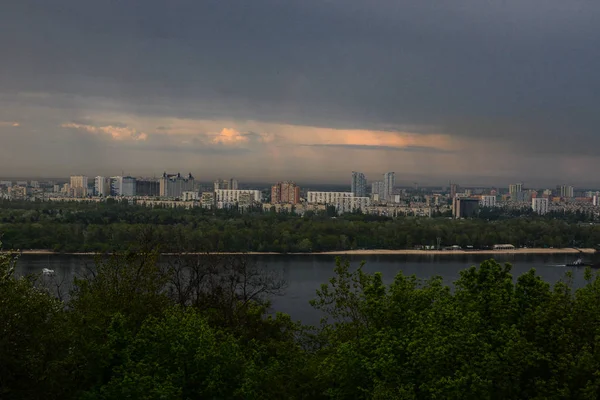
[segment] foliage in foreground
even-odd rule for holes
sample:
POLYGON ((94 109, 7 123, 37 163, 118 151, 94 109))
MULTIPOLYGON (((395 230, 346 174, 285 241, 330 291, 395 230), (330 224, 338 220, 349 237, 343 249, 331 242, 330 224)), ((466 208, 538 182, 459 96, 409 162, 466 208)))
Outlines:
POLYGON ((11 272, 13 258, 3 255, 0 261, 0 397, 4 399, 196 399, 433 399, 594 399, 600 396, 600 279, 587 271, 585 286, 573 292, 568 280, 551 286, 531 271, 513 281, 509 267, 490 260, 462 272, 452 291, 438 276, 425 281, 399 273, 391 284, 384 285, 381 274, 370 275, 338 258, 334 277, 318 290, 312 304, 325 315, 320 327, 312 331, 293 322, 286 315, 267 316, 269 304, 266 294, 275 294, 282 287, 279 282, 240 258, 181 258, 164 269, 151 250, 99 260, 94 276, 77 280, 68 300, 59 301, 40 285, 40 278, 15 278, 11 272))

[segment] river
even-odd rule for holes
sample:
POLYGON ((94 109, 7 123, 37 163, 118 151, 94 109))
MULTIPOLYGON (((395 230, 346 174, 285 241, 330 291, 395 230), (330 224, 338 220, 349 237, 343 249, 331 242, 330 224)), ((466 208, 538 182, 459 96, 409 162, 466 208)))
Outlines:
MULTIPOLYGON (((280 272, 288 285, 284 295, 273 298, 273 309, 290 314, 292 318, 308 324, 317 324, 321 316, 308 304, 309 300, 315 297, 315 291, 333 275, 335 256, 329 255, 261 255, 253 256, 259 264, 280 272)), ((381 272, 386 283, 390 283, 400 270, 406 275, 414 274, 420 278, 427 278, 437 275, 441 276, 446 284, 450 285, 459 278, 460 271, 472 265, 478 264, 491 256, 479 255, 453 255, 354 255, 349 257, 353 265, 358 266, 363 259, 366 263, 365 272, 381 272)), ((498 255, 494 258, 501 263, 510 262, 513 266, 513 274, 515 278, 533 268, 547 282, 554 283, 563 278, 566 271, 574 271, 573 285, 576 289, 585 283, 583 276, 584 268, 565 268, 563 264, 574 261, 574 255, 519 255, 498 255)), ((57 279, 71 281, 74 276, 82 274, 88 266, 93 265, 93 258, 88 256, 47 255, 22 255, 18 263, 16 273, 20 275, 31 273, 40 273, 43 268, 55 269, 57 279)), ((600 261, 600 257, 596 255, 587 255, 585 261, 600 261)))

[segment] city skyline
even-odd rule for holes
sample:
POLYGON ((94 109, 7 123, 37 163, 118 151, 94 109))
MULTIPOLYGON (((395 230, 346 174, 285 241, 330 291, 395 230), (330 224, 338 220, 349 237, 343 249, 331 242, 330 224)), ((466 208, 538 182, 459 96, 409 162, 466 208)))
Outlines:
POLYGON ((600 137, 596 131, 600 121, 594 106, 598 101, 600 53, 594 39, 599 33, 600 3, 587 2, 532 1, 480 2, 461 0, 445 4, 382 1, 280 2, 257 0, 250 4, 148 1, 142 7, 125 3, 90 3, 61 0, 34 6, 28 0, 8 3, 0 15, 0 22, 11 41, 0 42, 3 59, 0 70, 0 174, 25 176, 114 175, 115 164, 132 176, 159 175, 165 170, 182 170, 211 180, 221 174, 247 181, 347 182, 347 170, 362 171, 368 179, 386 171, 402 171, 397 180, 441 185, 450 180, 470 184, 504 185, 522 180, 541 187, 564 181, 579 187, 594 187, 600 137))
MULTIPOLYGON (((397 175, 394 171, 394 187, 414 188, 416 182, 421 188, 449 188, 456 186, 463 188, 504 188, 510 192, 511 186, 520 185, 522 190, 529 189, 543 190, 564 187, 571 187, 575 190, 588 190, 600 188, 600 182, 588 186, 584 185, 574 185, 570 182, 556 181, 550 179, 544 184, 536 184, 522 181, 516 185, 512 179, 499 184, 485 183, 475 183, 450 181, 442 182, 417 182, 412 178, 399 175, 400 179, 396 179, 397 175)), ((72 176, 85 176, 92 180, 97 177, 111 178, 124 177, 130 177, 138 179, 147 179, 159 181, 165 172, 158 174, 143 174, 137 175, 124 173, 112 174, 74 174, 63 176, 0 176, 0 181, 9 180, 14 182, 23 181, 63 181, 68 182, 72 176)), ((352 172, 346 171, 345 178, 338 180, 330 180, 298 181, 287 177, 283 177, 272 180, 243 180, 243 184, 271 185, 275 182, 286 181, 292 181, 302 186, 317 185, 347 186, 352 187, 352 172)), ((204 176, 194 179, 201 184, 212 184, 222 181, 226 182, 239 181, 234 178, 222 180, 223 174, 216 173, 215 178, 204 176)), ((385 173, 377 173, 370 177, 364 174, 366 187, 370 188, 374 184, 380 184, 384 190, 382 177, 385 178, 385 173)), ((181 176, 190 174, 196 178, 197 173, 178 171, 181 176)))

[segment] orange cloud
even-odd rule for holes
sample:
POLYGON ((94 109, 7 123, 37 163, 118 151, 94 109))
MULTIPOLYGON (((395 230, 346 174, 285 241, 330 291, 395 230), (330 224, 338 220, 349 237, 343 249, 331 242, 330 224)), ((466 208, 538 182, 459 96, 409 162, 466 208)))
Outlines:
POLYGON ((247 136, 243 135, 238 131, 234 129, 227 128, 223 128, 221 132, 211 140, 212 143, 217 144, 229 145, 247 143, 249 140, 247 136))
POLYGON ((0 121, 0 126, 6 126, 15 127, 19 127, 20 125, 20 123, 19 122, 9 121, 0 121))
POLYGON ((61 125, 61 127, 82 130, 94 134, 103 134, 108 135, 115 140, 126 140, 143 141, 149 137, 146 133, 140 132, 135 129, 127 127, 112 126, 112 125, 98 127, 90 125, 71 123, 66 123, 61 125))
POLYGON ((328 128, 315 126, 304 126, 248 120, 212 120, 159 117, 144 117, 116 114, 95 115, 95 119, 127 121, 129 125, 137 126, 147 132, 152 131, 154 135, 169 136, 187 136, 201 138, 209 143, 224 145, 243 145, 257 142, 272 147, 276 145, 297 145, 301 146, 318 145, 326 145, 363 146, 375 147, 406 148, 423 147, 446 151, 457 151, 470 145, 459 138, 440 133, 415 133, 424 131, 435 132, 435 127, 428 126, 424 128, 420 126, 406 127, 401 130, 353 129, 328 128))

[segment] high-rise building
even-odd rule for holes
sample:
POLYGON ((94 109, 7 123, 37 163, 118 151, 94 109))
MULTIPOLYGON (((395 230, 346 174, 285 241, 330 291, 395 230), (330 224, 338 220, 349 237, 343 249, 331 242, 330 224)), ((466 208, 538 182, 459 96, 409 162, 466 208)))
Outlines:
POLYGON ((102 176, 96 176, 95 179, 94 192, 95 196, 104 197, 110 195, 110 179, 102 176))
POLYGON ((176 174, 167 174, 166 171, 160 179, 160 191, 159 195, 162 197, 170 197, 174 198, 181 197, 183 192, 190 191, 194 191, 195 182, 194 178, 190 173, 186 179, 180 173, 176 174))
POLYGON ((160 194, 160 184, 159 180, 153 179, 136 179, 136 196, 151 197, 158 197, 160 194))
POLYGON ((509 185, 509 194, 513 194, 522 192, 523 190, 523 184, 521 183, 516 183, 518 184, 513 184, 509 185))
POLYGON ((132 177, 128 176, 125 177, 122 176, 118 177, 120 182, 120 196, 131 197, 136 195, 136 179, 132 177))
POLYGON ((353 171, 352 174, 351 187, 351 191, 355 197, 366 197, 366 190, 367 182, 364 173, 353 171))
POLYGON ((235 178, 231 178, 227 180, 223 179, 217 179, 214 183, 214 189, 215 191, 220 190, 238 190, 238 182, 235 178))
POLYGON ((72 197, 82 198, 87 196, 88 190, 88 176, 77 175, 79 176, 70 176, 70 188, 72 192, 72 197))
POLYGON ((384 174, 383 185, 383 196, 381 196, 381 199, 387 201, 391 200, 393 193, 393 189, 395 185, 395 173, 393 172, 388 172, 384 174))
POLYGON ((278 183, 271 188, 271 204, 296 204, 300 203, 300 188, 293 182, 286 181, 278 183))
POLYGON ((453 217, 457 219, 462 218, 468 218, 476 216, 479 209, 479 204, 480 200, 476 198, 458 197, 453 198, 453 217))
POLYGON ((371 194, 383 195, 383 181, 376 181, 372 183, 371 188, 371 194))
POLYGON ((549 199, 547 198, 533 198, 532 201, 532 208, 533 212, 534 212, 541 215, 548 213, 549 207, 549 199))
POLYGON ((453 199, 455 198, 459 188, 459 185, 455 183, 450 183, 450 198, 453 199))
POLYGON ((573 198, 574 196, 574 190, 573 186, 563 185, 560 188, 560 197, 567 198, 573 198))

